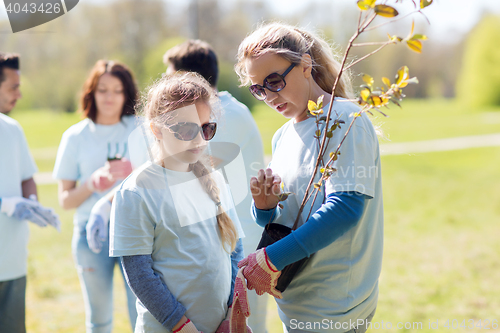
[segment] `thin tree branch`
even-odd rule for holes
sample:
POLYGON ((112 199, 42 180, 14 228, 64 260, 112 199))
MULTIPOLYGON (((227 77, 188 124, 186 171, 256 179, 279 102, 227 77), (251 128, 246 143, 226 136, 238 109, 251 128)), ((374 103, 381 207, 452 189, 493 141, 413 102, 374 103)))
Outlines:
POLYGON ((385 42, 374 42, 360 43, 354 44, 351 46, 355 47, 370 46, 378 45, 382 45, 387 43, 387 41, 383 41, 385 42))
POLYGON ((371 56, 378 52, 382 49, 388 45, 395 43, 395 42, 390 41, 388 42, 378 48, 374 51, 366 55, 350 64, 344 69, 347 70, 358 63, 371 56))
POLYGON ((397 18, 389 21, 387 21, 378 25, 368 28, 364 30, 365 32, 368 31, 374 30, 388 24, 390 24, 403 19, 416 13, 421 12, 421 9, 418 10, 414 11, 413 11, 397 18))

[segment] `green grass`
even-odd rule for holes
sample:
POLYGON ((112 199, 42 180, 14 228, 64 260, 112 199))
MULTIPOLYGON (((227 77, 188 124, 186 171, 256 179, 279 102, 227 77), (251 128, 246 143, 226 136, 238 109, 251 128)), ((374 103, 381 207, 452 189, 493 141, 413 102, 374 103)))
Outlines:
MULTIPOLYGON (((500 178, 500 147, 471 149, 447 152, 382 157, 385 225, 384 255, 378 307, 374 322, 391 322, 394 326, 399 322, 423 322, 423 330, 371 330, 371 332, 445 332, 449 330, 442 327, 446 319, 469 320, 499 319, 497 311, 500 306, 500 263, 498 259, 500 227, 498 220, 500 213, 500 188, 497 183, 500 178), (437 330, 428 329, 429 321, 437 321, 441 327, 437 330)), ((64 223, 61 234, 50 228, 42 229, 31 225, 31 231, 27 301, 27 323, 29 332, 83 332, 84 322, 83 301, 73 260, 71 256, 72 211, 64 211, 57 206, 57 185, 43 185, 38 187, 42 204, 55 208, 64 223)), ((403 109, 391 107, 390 118, 376 117, 375 122, 384 121, 383 129, 393 142, 410 141, 500 132, 500 109, 493 109, 481 111, 461 109, 452 101, 434 101, 406 101, 403 109)), ((25 113, 20 111, 13 115, 23 126, 38 165, 45 163, 50 170, 62 132, 68 127, 79 120, 76 115, 47 116, 48 111, 25 113), (42 124, 48 128, 43 132, 36 131, 42 124)), ((273 132, 287 120, 265 105, 261 105, 253 111, 262 134, 267 153, 270 153, 270 142, 273 132)), ((115 332, 130 332, 125 305, 125 297, 121 279, 116 277, 115 300, 115 332)), ((267 321, 269 332, 281 332, 281 324, 277 315, 275 302, 270 297, 267 321)), ((456 332, 483 332, 479 328, 450 330, 456 332)))
MULTIPOLYGON (((380 299, 374 322, 423 322, 426 329, 430 320, 443 322, 447 319, 456 319, 460 322, 465 319, 495 319, 496 311, 500 305, 500 265, 498 260, 500 227, 498 220, 500 209, 496 203, 500 198, 500 189, 495 181, 500 175, 500 170, 496 164, 500 156, 500 148, 483 148, 441 153, 433 153, 410 156, 387 156, 382 158, 385 220, 385 239, 383 269, 380 281, 380 299)), ((460 329, 453 332, 477 331, 460 329)), ((432 332, 436 330, 423 329, 423 332, 432 332)))
POLYGON ((67 129, 72 125, 80 121, 80 114, 76 113, 70 113, 56 112, 49 110, 15 110, 11 112, 10 116, 18 121, 23 127, 32 154, 35 159, 40 172, 51 172, 54 165, 58 147, 63 133, 67 129))

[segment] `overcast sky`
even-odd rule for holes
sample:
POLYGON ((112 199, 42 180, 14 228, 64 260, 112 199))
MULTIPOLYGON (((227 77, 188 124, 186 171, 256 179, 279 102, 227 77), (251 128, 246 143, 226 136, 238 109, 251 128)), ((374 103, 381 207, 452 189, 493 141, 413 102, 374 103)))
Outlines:
MULTIPOLYGON (((431 22, 432 39, 449 39, 450 32, 458 33, 458 37, 468 32, 478 21, 485 12, 500 14, 500 0, 434 0, 434 4, 424 10, 431 22)), ((334 4, 334 6, 353 6, 357 0, 267 0, 270 7, 277 17, 297 14, 313 1, 318 4, 329 2, 334 4)), ((163 0, 172 5, 186 4, 192 0, 163 0)), ((80 4, 86 2, 103 4, 113 0, 80 0, 80 4)), ((7 20, 7 14, 4 6, 0 5, 0 20, 7 20)), ((235 0, 225 0, 221 3, 227 3, 229 4, 235 0)), ((77 6, 74 10, 78 10, 77 6)))

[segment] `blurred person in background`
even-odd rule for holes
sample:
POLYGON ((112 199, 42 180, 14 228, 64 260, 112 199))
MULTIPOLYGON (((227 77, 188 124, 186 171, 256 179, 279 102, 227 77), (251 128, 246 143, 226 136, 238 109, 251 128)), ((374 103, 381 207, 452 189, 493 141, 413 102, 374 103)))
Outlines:
MULTIPOLYGON (((209 83, 219 98, 223 110, 216 134, 211 143, 231 143, 236 145, 241 151, 246 172, 245 184, 248 186, 251 177, 260 169, 264 167, 264 161, 263 146, 259 130, 248 108, 237 100, 227 91, 218 92, 217 85, 219 73, 217 57, 214 50, 207 42, 199 40, 189 40, 168 50, 163 57, 163 62, 168 66, 167 75, 177 71, 184 71, 195 72, 203 76, 209 83)), ((262 233, 262 228, 255 223, 250 213, 252 198, 248 188, 247 194, 242 202, 235 207, 245 235, 242 239, 245 255, 255 251, 262 233)), ((248 292, 249 303, 252 315, 249 319, 248 323, 254 333, 266 333, 267 296, 259 296, 253 291, 248 292)))
MULTIPOLYGON (((77 208, 74 217, 74 230, 72 242, 72 249, 84 297, 86 317, 87 333, 109 333, 112 329, 113 301, 113 274, 115 265, 120 263, 118 258, 109 257, 109 245, 108 228, 112 196, 116 186, 132 172, 133 166, 129 157, 128 137, 137 126, 135 110, 138 94, 136 85, 131 71, 123 64, 112 61, 98 60, 84 84, 81 100, 81 111, 85 119, 66 130, 61 140, 52 177, 59 180, 59 188, 58 192, 60 205, 65 209, 77 208)), ((125 281, 130 321, 134 329, 137 316, 135 304, 136 298, 125 281)))
POLYGON ((0 332, 18 333, 25 332, 25 301, 29 228, 27 220, 43 227, 49 224, 60 230, 60 221, 52 209, 45 208, 37 202, 37 188, 33 176, 37 169, 36 165, 30 153, 24 133, 19 123, 6 115, 13 109, 20 96, 19 55, 0 52, 0 247, 0 332))

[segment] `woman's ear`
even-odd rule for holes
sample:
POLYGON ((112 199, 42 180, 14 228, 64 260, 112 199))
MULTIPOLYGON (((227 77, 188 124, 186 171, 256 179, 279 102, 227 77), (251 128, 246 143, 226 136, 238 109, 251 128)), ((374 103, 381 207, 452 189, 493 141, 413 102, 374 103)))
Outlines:
POLYGON ((310 55, 306 53, 307 54, 303 54, 301 61, 301 65, 303 69, 303 73, 305 78, 309 78, 312 74, 312 59, 310 55))
POLYGON ((150 123, 150 128, 155 137, 159 140, 162 139, 162 134, 161 132, 153 122, 150 123))

